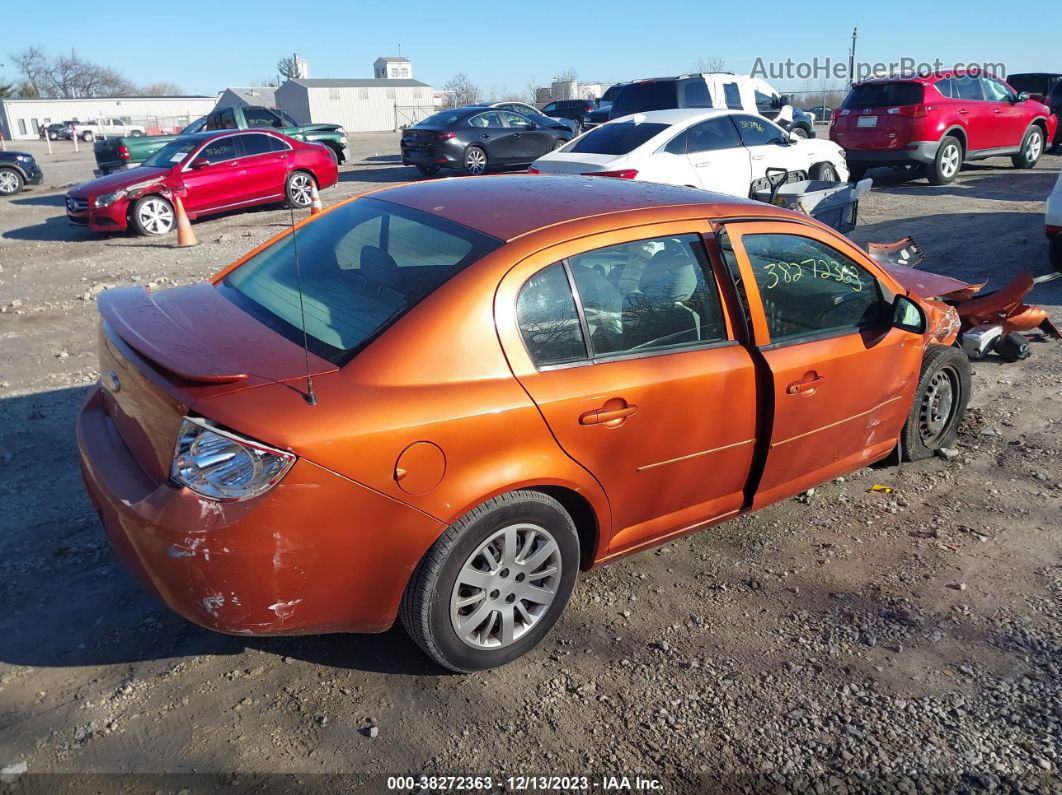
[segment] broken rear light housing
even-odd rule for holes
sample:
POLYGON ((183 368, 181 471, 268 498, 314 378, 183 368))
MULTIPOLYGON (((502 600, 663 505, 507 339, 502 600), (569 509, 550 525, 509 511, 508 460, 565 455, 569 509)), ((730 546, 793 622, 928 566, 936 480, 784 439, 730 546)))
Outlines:
POLYGON ((288 472, 297 458, 293 453, 275 448, 223 429, 202 417, 184 417, 178 433, 171 469, 171 479, 201 496, 218 501, 242 501, 258 496, 275 486, 288 472))

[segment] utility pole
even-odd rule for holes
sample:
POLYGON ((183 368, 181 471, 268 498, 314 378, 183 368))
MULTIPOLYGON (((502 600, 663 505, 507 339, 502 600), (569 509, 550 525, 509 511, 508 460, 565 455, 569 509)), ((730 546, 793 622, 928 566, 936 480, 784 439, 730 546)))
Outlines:
POLYGON ((848 72, 849 82, 849 88, 852 86, 855 80, 855 64, 856 44, 858 37, 858 27, 853 27, 851 47, 849 55, 849 68, 848 72))

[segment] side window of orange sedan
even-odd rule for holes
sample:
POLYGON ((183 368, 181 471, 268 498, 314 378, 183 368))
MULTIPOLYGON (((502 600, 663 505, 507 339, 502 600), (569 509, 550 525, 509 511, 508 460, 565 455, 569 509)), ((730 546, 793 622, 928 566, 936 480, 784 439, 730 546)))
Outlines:
POLYGON ((701 243, 693 234, 619 244, 586 252, 540 271, 522 288, 517 307, 521 333, 536 365, 540 367, 591 359, 600 360, 623 355, 660 352, 726 340, 725 324, 714 282, 705 277, 710 273, 701 243), (578 307, 570 291, 574 282, 578 307))
POLYGON ((742 237, 759 290, 772 343, 851 330, 855 331, 880 326, 884 321, 883 304, 875 278, 854 261, 830 247, 813 239, 796 235, 761 234, 742 237))

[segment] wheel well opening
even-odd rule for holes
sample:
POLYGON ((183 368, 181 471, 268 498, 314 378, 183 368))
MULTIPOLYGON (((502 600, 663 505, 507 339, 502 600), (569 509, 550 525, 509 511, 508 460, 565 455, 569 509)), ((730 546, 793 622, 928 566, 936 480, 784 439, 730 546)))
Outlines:
POLYGON ((964 132, 959 127, 948 131, 945 135, 956 138, 959 142, 962 148, 964 156, 967 150, 967 140, 964 132))
POLYGON ((558 501, 570 515, 576 527, 580 544, 580 566, 584 571, 589 567, 593 559, 599 536, 599 527, 597 518, 590 503, 581 495, 574 491, 563 487, 549 486, 540 486, 533 489, 549 496, 558 501))

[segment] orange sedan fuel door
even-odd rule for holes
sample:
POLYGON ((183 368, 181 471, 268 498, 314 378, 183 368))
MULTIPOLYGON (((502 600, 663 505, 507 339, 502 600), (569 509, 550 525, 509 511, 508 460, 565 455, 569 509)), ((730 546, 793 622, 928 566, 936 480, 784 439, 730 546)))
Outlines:
POLYGON ((600 481, 610 502, 614 523, 606 557, 612 557, 739 512, 755 449, 756 400, 754 363, 748 349, 735 342, 698 232, 708 232, 707 223, 688 221, 639 227, 586 237, 537 252, 512 269, 501 282, 495 305, 497 328, 514 373, 537 405, 562 449, 600 481))
POLYGON ((921 335, 891 327, 891 297, 883 290, 872 265, 857 249, 810 225, 781 222, 729 222, 719 238, 728 267, 740 278, 751 316, 755 342, 769 372, 769 389, 773 407, 769 446, 752 507, 757 508, 884 457, 894 447, 912 402, 924 344, 921 335))

